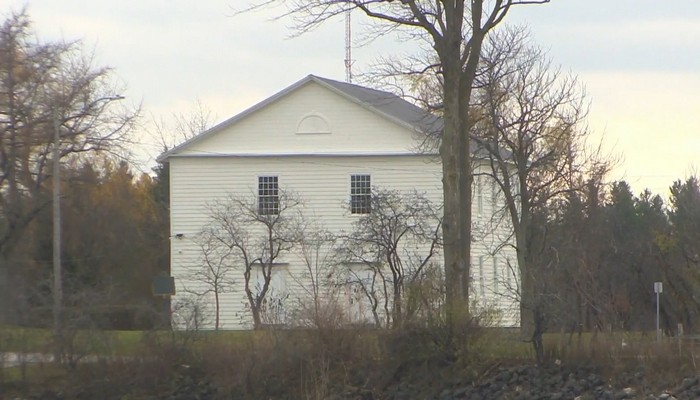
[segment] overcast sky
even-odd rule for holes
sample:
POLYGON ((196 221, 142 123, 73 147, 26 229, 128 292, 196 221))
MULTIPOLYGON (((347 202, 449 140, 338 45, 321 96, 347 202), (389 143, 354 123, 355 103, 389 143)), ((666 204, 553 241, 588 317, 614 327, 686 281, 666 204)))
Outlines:
MULTIPOLYGON (((271 21, 280 9, 234 16, 231 7, 244 7, 246 0, 0 0, 3 16, 26 5, 36 32, 42 40, 82 40, 88 49, 94 49, 97 63, 111 66, 128 87, 126 94, 128 101, 142 104, 146 113, 167 118, 174 113, 190 111, 196 98, 215 113, 217 121, 228 118, 309 74, 344 80, 344 20, 332 20, 320 28, 299 38, 289 39, 288 20, 271 21)), ((700 0, 676 0, 672 2, 653 0, 552 0, 551 4, 516 8, 508 18, 510 24, 528 24, 535 42, 548 51, 555 64, 576 75, 585 85, 592 106, 589 121, 590 129, 623 159, 612 177, 628 179, 636 193, 647 187, 665 196, 671 183, 694 172, 700 152, 700 0)), ((395 44, 390 37, 379 42, 353 49, 356 71, 364 71, 379 56, 398 51, 410 51, 410 44, 395 44)), ((360 38, 364 23, 359 15, 354 20, 355 37, 360 38)), ((159 149, 145 143, 143 153, 155 157, 159 149)))

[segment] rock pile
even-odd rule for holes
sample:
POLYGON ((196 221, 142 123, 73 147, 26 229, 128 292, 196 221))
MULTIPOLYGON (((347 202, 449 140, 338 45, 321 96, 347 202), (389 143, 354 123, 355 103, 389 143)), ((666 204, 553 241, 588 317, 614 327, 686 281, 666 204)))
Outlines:
POLYGON ((700 399, 700 380, 698 376, 683 379, 681 383, 670 388, 652 388, 643 372, 629 373, 617 379, 615 383, 606 382, 601 376, 597 368, 591 367, 561 367, 552 365, 548 367, 522 366, 499 369, 488 377, 478 382, 465 382, 442 390, 436 400, 488 399, 529 400, 613 400, 634 399, 657 400, 683 400, 700 399))
MULTIPOLYGON (((375 385, 349 385, 345 382, 338 382, 320 397, 331 400, 408 400, 419 399, 442 400, 642 400, 700 400, 700 376, 692 376, 682 379, 672 371, 667 377, 672 382, 664 383, 643 369, 627 371, 611 379, 609 374, 602 374, 600 369, 592 366, 554 365, 546 366, 520 365, 516 366, 495 368, 477 380, 458 379, 449 384, 439 378, 441 374, 436 370, 427 368, 422 370, 422 380, 399 372, 399 381, 380 389, 375 385)), ((168 400, 198 399, 204 400, 262 398, 266 399, 287 400, 300 398, 299 393, 284 387, 271 388, 272 380, 265 383, 268 393, 264 395, 254 395, 217 387, 201 369, 194 367, 180 366, 168 386, 147 397, 137 395, 133 398, 150 398, 168 400)), ((64 400, 76 398, 91 399, 95 398, 116 399, 132 398, 123 391, 114 390, 116 396, 108 396, 104 390, 84 384, 78 391, 67 394, 60 391, 42 390, 26 397, 10 397, 31 400, 64 400)), ((0 398, 4 398, 1 389, 0 398)))

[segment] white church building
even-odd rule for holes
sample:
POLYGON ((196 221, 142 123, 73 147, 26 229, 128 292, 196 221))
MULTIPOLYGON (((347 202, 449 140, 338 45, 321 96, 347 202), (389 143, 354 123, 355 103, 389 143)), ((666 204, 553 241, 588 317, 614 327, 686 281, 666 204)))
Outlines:
MULTIPOLYGON (((216 322, 221 329, 252 329, 253 323, 250 300, 244 289, 245 269, 232 247, 215 253, 201 240, 203 231, 211 233, 213 209, 231 198, 250 198, 261 215, 278 213, 282 194, 292 192, 301 200, 298 212, 328 232, 338 234, 351 232, 358 219, 373 210, 366 206, 373 191, 383 189, 422 194, 438 207, 442 204, 441 161, 435 152, 419 151, 421 139, 441 122, 420 108, 390 93, 310 75, 272 96, 161 155, 158 160, 169 165, 170 185, 171 272, 177 291, 172 300, 175 324, 184 328, 188 317, 176 315, 183 312, 185 304, 196 304, 200 327, 214 329, 216 322), (215 294, 212 283, 218 273, 220 288, 215 294)), ((519 326, 519 306, 512 291, 519 284, 514 246, 509 245, 511 236, 508 218, 502 218, 502 196, 486 175, 487 165, 476 156, 474 162, 473 235, 471 262, 471 303, 478 308, 495 310, 498 326, 519 326)), ((267 319, 270 324, 295 325, 295 311, 310 293, 309 287, 320 283, 308 274, 309 266, 295 249, 287 248, 276 259, 268 296, 278 315, 277 320, 267 319)), ((336 279, 332 289, 338 292, 335 298, 344 319, 352 324, 374 324, 367 298, 355 288, 343 286, 336 279)), ((253 267, 249 287, 257 291, 262 283, 260 275, 253 267)), ((437 254, 432 259, 440 269, 443 255, 437 254)), ((257 239, 248 236, 250 244, 257 239)))

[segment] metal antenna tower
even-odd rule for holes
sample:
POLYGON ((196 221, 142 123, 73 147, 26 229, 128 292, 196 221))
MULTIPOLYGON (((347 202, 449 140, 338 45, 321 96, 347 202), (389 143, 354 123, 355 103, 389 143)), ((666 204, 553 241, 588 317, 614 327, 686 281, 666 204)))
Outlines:
POLYGON ((351 83, 352 81, 352 65, 354 61, 351 55, 352 46, 351 29, 351 9, 347 9, 345 13, 345 56, 346 82, 351 83))

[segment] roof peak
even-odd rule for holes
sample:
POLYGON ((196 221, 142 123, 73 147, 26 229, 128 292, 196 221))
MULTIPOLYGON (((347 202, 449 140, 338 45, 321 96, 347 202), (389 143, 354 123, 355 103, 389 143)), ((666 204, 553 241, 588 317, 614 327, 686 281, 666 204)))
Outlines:
POLYGON ((234 116, 218 124, 204 132, 166 152, 160 155, 157 159, 160 163, 190 144, 196 142, 237 122, 247 116, 273 103, 310 82, 314 82, 383 117, 409 129, 427 133, 438 132, 442 126, 442 120, 417 106, 392 93, 355 84, 343 82, 310 74, 304 78, 234 116))

